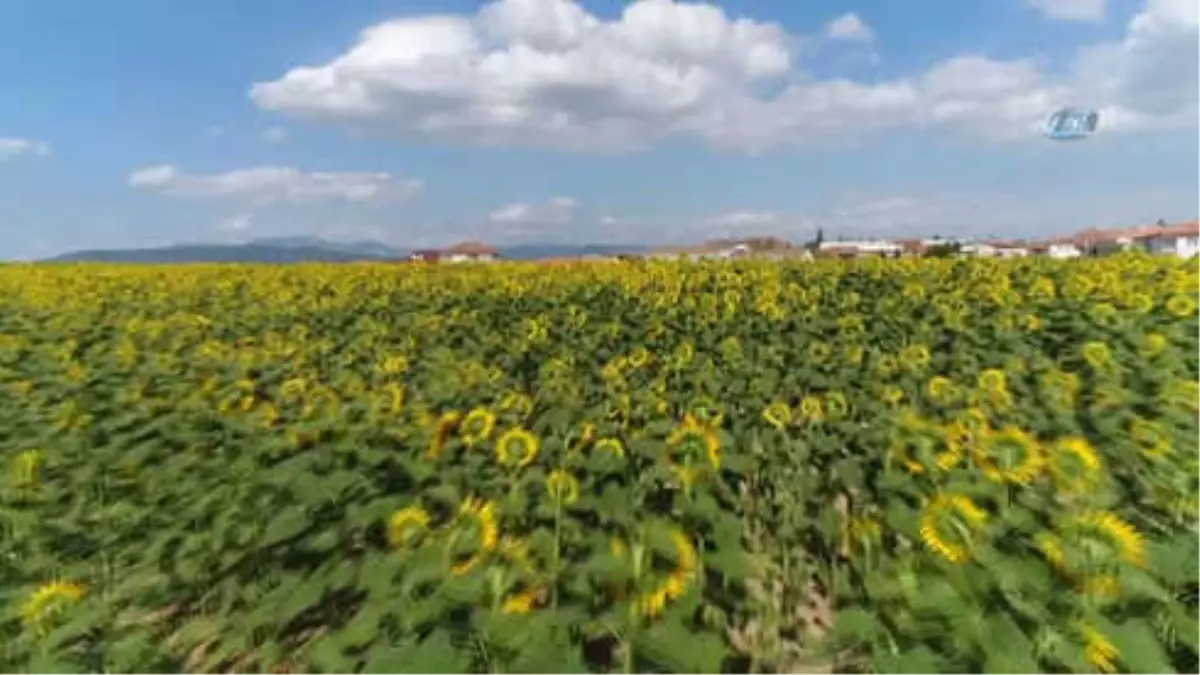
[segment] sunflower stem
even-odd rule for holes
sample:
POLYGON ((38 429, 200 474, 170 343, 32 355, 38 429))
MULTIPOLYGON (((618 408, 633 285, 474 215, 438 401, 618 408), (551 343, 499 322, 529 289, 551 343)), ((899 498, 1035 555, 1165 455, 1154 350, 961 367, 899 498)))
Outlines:
POLYGON ((555 517, 553 567, 554 582, 551 591, 551 609, 552 613, 556 613, 558 602, 558 591, 560 571, 561 525, 562 497, 560 492, 555 492, 555 517))

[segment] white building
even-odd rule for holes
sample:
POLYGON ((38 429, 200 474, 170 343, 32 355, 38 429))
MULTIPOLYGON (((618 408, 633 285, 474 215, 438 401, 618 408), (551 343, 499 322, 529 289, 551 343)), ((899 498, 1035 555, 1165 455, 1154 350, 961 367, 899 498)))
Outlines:
POLYGON ((865 240, 861 241, 822 241, 817 251, 824 254, 846 257, 891 257, 900 255, 903 251, 903 245, 895 242, 883 240, 865 240))
POLYGON ((1138 238, 1141 245, 1150 253, 1172 255, 1186 259, 1200 254, 1200 224, 1192 222, 1173 226, 1167 226, 1156 231, 1144 234, 1138 238))

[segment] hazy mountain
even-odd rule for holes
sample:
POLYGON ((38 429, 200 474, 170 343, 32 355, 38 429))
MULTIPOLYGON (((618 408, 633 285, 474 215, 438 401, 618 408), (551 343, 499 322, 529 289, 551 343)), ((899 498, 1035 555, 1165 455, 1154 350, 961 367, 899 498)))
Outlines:
MULTIPOLYGON (((313 237, 277 237, 255 240, 242 244, 182 244, 157 248, 90 250, 77 251, 51 258, 48 262, 185 263, 214 262, 280 263, 373 261, 405 259, 409 251, 373 241, 335 242, 313 237)), ((641 250, 637 247, 597 244, 580 245, 560 244, 523 244, 499 248, 502 258, 513 260, 532 260, 544 258, 590 255, 613 255, 641 250)))
POLYGON ((111 262, 134 263, 256 262, 261 263, 342 262, 366 260, 384 260, 388 258, 318 246, 290 245, 276 245, 248 243, 236 245, 202 244, 189 244, 158 248, 98 250, 84 250, 51 258, 48 262, 111 262))
POLYGON ((632 253, 642 251, 646 247, 638 246, 599 244, 585 244, 581 245, 563 244, 521 244, 509 246, 498 246, 502 258, 512 260, 532 260, 548 258, 585 256, 594 255, 614 256, 623 253, 632 253))

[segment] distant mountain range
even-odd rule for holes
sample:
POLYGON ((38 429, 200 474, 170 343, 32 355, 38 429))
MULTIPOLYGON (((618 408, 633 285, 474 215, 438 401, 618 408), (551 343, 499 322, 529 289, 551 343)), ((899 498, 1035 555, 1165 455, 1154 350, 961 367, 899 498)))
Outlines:
MULTIPOLYGON (((179 263, 222 262, 273 263, 383 261, 405 259, 410 251, 373 241, 335 242, 314 237, 276 237, 253 240, 242 244, 181 244, 156 248, 94 250, 82 250, 50 258, 45 262, 179 263)), ((600 244, 573 245, 567 244, 522 244, 499 247, 502 259, 523 260, 590 255, 613 255, 644 250, 644 247, 600 244)))

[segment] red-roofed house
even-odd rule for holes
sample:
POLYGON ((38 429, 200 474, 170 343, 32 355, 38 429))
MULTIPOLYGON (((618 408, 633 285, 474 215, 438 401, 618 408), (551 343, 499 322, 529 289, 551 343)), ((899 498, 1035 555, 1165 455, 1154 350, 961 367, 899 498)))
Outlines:
POLYGON ((474 261, 492 261, 499 258, 499 249, 474 240, 457 244, 441 251, 440 260, 452 263, 474 261))
POLYGON ((1192 221, 1163 227, 1145 228, 1135 236, 1135 241, 1151 253, 1173 255, 1183 258, 1189 258, 1200 254, 1200 222, 1192 221))

